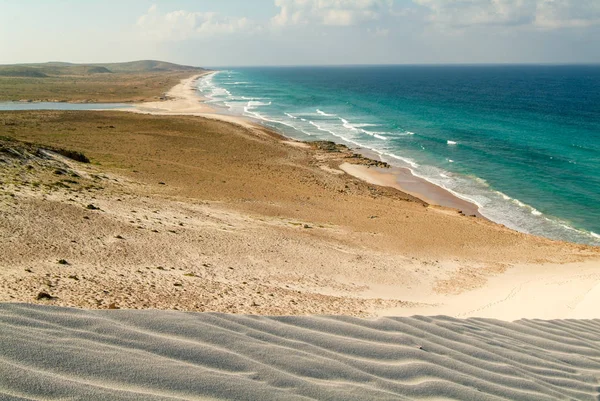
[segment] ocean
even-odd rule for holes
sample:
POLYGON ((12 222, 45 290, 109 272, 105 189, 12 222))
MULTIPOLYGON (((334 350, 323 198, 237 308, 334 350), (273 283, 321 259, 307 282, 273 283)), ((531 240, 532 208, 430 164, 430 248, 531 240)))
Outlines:
POLYGON ((600 66, 382 66, 245 68, 223 69, 198 81, 198 90, 215 105, 226 108, 229 112, 250 117, 291 137, 301 140, 330 140, 373 151, 390 164, 408 168, 416 175, 478 205, 482 215, 517 231, 579 243, 600 245, 600 66))

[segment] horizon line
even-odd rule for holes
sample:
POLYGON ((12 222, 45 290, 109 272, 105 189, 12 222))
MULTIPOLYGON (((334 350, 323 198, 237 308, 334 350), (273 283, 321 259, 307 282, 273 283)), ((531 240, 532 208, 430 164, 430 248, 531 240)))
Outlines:
POLYGON ((563 63, 553 62, 532 62, 530 63, 508 62, 506 63, 358 63, 354 64, 350 63, 346 64, 275 64, 271 65, 261 64, 218 65, 205 65, 200 68, 252 68, 257 67, 270 68, 303 67, 369 67, 417 66, 425 66, 429 67, 442 66, 600 66, 600 62, 567 62, 563 63))
POLYGON ((195 63, 180 63, 176 61, 169 61, 147 58, 149 59, 143 59, 124 61, 108 61, 86 62, 60 61, 56 60, 36 62, 0 63, 1 66, 11 66, 54 63, 59 63, 81 65, 108 64, 120 64, 144 61, 165 62, 185 66, 201 68, 239 68, 262 67, 274 68, 281 67, 348 67, 403 66, 425 66, 429 67, 438 66, 600 66, 600 61, 592 62, 456 62, 392 63, 345 63, 319 64, 315 63, 297 64, 242 64, 200 65, 195 65, 195 63))

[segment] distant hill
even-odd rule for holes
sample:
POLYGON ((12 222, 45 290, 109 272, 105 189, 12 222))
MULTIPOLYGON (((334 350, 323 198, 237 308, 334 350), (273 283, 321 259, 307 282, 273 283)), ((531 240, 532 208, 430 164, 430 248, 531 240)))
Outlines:
POLYGON ((50 76, 85 75, 96 74, 125 73, 169 72, 190 71, 199 71, 203 70, 202 68, 175 64, 167 62, 152 60, 143 60, 123 63, 108 63, 78 64, 62 62, 55 62, 28 64, 0 65, 0 76, 17 77, 29 77, 42 78, 50 76))
POLYGON ((15 77, 26 77, 43 78, 48 76, 48 75, 34 68, 22 67, 16 67, 8 66, 8 68, 1 68, 4 66, 0 66, 0 76, 15 77))
POLYGON ((143 60, 141 61, 136 61, 123 63, 95 64, 95 65, 104 67, 114 72, 140 72, 163 71, 187 71, 202 70, 202 68, 182 65, 167 62, 152 60, 143 60))
POLYGON ((85 73, 110 73, 112 72, 108 69, 104 67, 100 66, 83 66, 85 73))

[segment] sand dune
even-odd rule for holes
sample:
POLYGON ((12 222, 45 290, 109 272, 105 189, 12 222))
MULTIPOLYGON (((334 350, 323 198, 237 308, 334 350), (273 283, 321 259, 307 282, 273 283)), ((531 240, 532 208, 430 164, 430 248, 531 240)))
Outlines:
POLYGON ((347 317, 270 317, 161 311, 92 311, 20 304, 0 304, 0 399, 240 399, 338 399, 345 400, 384 399, 539 400, 562 399, 597 399, 600 374, 600 320, 522 320, 511 323, 487 319, 460 320, 444 317, 387 318, 369 320, 347 317))

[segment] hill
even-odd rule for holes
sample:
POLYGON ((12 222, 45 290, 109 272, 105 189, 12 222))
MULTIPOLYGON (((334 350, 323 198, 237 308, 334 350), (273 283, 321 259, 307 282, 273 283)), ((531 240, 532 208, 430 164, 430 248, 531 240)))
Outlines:
POLYGON ((164 93, 183 79, 206 71, 201 68, 153 60, 142 60, 122 63, 108 63, 78 64, 54 61, 45 63, 0 65, 0 101, 16 101, 21 100, 83 102, 137 102, 147 100, 156 100, 164 97, 164 93))
POLYGON ((167 71, 187 71, 202 70, 201 68, 190 66, 176 64, 162 61, 150 60, 144 60, 140 61, 137 61, 121 63, 97 64, 96 65, 106 68, 114 72, 144 72, 167 71))
POLYGON ((7 68, 0 68, 0 76, 5 77, 24 77, 43 78, 48 76, 48 75, 36 69, 27 67, 11 67, 7 68))
POLYGON ((104 73, 135 73, 158 72, 173 72, 196 71, 202 70, 201 68, 176 64, 162 61, 150 60, 137 61, 120 63, 106 63, 78 64, 62 62, 56 62, 24 64, 0 65, 0 76, 19 77, 28 77, 45 78, 51 76, 74 76, 104 73))

